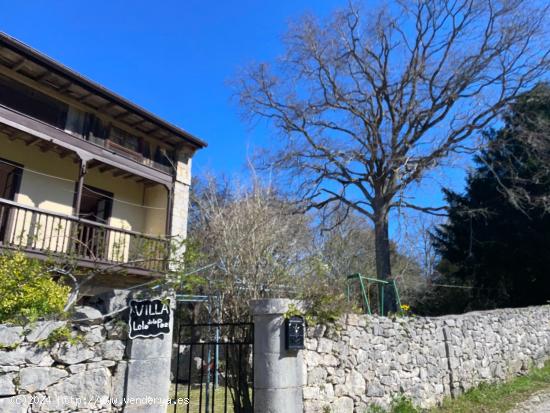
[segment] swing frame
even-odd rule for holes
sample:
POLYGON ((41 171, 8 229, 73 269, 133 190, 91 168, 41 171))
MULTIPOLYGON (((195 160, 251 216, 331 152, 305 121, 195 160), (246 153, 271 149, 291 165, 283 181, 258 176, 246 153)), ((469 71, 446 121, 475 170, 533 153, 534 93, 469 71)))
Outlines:
POLYGON ((401 309, 401 302, 395 278, 390 281, 382 280, 365 276, 359 273, 355 273, 347 276, 347 298, 348 302, 351 302, 351 287, 354 282, 358 282, 359 284, 363 301, 364 307, 369 315, 372 315, 371 307, 367 292, 369 287, 369 283, 378 285, 379 295, 379 314, 384 315, 384 291, 386 287, 393 288, 395 295, 396 303, 399 310, 401 309))

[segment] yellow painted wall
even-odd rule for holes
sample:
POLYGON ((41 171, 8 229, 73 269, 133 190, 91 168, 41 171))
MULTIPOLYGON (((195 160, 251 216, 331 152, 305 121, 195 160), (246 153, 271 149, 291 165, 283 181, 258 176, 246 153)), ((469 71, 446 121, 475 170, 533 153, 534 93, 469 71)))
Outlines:
MULTIPOLYGON (((101 173, 97 167, 87 172, 85 179, 85 184, 113 193, 114 199, 111 217, 108 224, 113 227, 125 229, 147 234, 161 235, 165 234, 164 221, 157 216, 159 211, 147 208, 143 206, 158 206, 166 208, 166 196, 157 198, 156 193, 150 191, 158 186, 147 189, 144 185, 133 180, 114 176, 107 172, 101 173)), ((130 242, 131 238, 128 234, 120 233, 111 233, 109 240, 109 259, 116 261, 128 261, 131 247, 130 242)), ((165 214, 164 208, 161 213, 165 214)))
POLYGON ((85 185, 88 185, 113 193, 115 200, 113 203, 112 214, 108 224, 116 227, 141 232, 143 231, 144 221, 144 209, 140 207, 143 201, 143 185, 133 180, 114 177, 111 173, 107 172, 101 173, 97 167, 88 171, 84 180, 85 185))
MULTIPOLYGON (((53 155, 42 152, 37 146, 28 146, 20 140, 10 141, 4 136, 0 134, 0 157, 12 161, 22 164, 28 169, 22 173, 21 185, 15 201, 21 204, 60 214, 71 215, 73 211, 72 207, 75 183, 75 178, 78 173, 78 167, 71 159, 61 159, 55 155, 55 162, 53 162, 53 155), (61 177, 62 179, 52 178, 46 175, 61 177), (37 171, 41 174, 33 173, 28 170, 37 171)), ((63 252, 67 250, 68 242, 66 234, 70 233, 70 222, 63 219, 41 216, 33 221, 33 214, 28 211, 18 210, 9 216, 7 234, 11 237, 10 242, 17 245, 30 246, 40 249, 46 248, 52 251, 63 252)))
MULTIPOLYGON (((35 146, 27 146, 21 140, 9 141, 4 135, 0 134, 0 157, 22 164, 27 169, 31 169, 44 174, 60 177, 65 180, 52 178, 25 170, 22 177, 20 192, 16 198, 16 202, 53 212, 72 215, 75 184, 78 178, 78 166, 70 159, 62 159, 51 153, 45 153, 35 146)), ((160 185, 147 188, 142 184, 130 179, 115 177, 109 172, 101 173, 97 167, 87 172, 84 183, 115 194, 114 198, 112 214, 109 224, 115 227, 151 234, 160 235, 164 233, 167 199, 166 190, 160 185), (142 205, 152 206, 163 210, 143 208, 142 205)))
MULTIPOLYGON (((61 159, 57 154, 42 152, 37 146, 28 146, 20 140, 11 141, 0 133, 0 157, 22 164, 25 169, 22 176, 21 187, 15 201, 24 205, 66 215, 73 215, 73 203, 75 184, 78 178, 78 164, 67 158, 61 159), (46 176, 50 175, 62 178, 58 179, 46 176), (30 169, 39 172, 39 174, 31 172, 30 169)), ((160 185, 146 188, 143 184, 130 179, 115 177, 109 172, 101 173, 97 167, 88 171, 85 177, 85 184, 113 193, 114 198, 111 218, 108 223, 111 226, 148 234, 161 235, 165 234, 165 225, 167 201, 167 191, 160 185), (161 210, 144 208, 143 205, 155 207, 161 210)), ((21 241, 21 245, 29 243, 29 231, 38 239, 48 239, 48 245, 33 244, 37 248, 47 248, 58 252, 66 251, 67 246, 56 242, 56 233, 62 234, 69 230, 67 221, 55 222, 50 221, 34 222, 32 229, 22 212, 19 217, 13 217, 11 224, 11 233, 25 239, 21 241)), ((112 235, 109 241, 112 260, 127 259, 129 250, 129 235, 120 233, 112 235)))
POLYGON ((101 173, 97 167, 87 172, 84 183, 112 193, 114 196, 112 215, 108 225, 116 227, 154 235, 163 235, 165 231, 165 221, 167 202, 166 190, 160 185, 146 188, 142 183, 138 183, 131 179, 126 179, 119 177, 114 177, 109 172, 101 173), (162 208, 161 210, 154 208, 162 208))
POLYGON ((72 206, 75 186, 78 174, 78 165, 68 158, 62 159, 50 153, 45 153, 35 146, 27 146, 21 140, 9 141, 5 136, 0 134, 0 157, 9 160, 22 164, 27 168, 45 174, 63 178, 57 179, 25 170, 23 174, 19 193, 15 201, 22 204, 54 212, 71 215, 73 210, 72 206))
POLYGON ((168 203, 168 197, 166 188, 160 185, 156 185, 152 187, 145 188, 144 199, 144 206, 153 207, 146 210, 144 225, 144 232, 148 234, 157 235, 164 235, 166 228, 166 217, 167 215, 166 210, 168 203))

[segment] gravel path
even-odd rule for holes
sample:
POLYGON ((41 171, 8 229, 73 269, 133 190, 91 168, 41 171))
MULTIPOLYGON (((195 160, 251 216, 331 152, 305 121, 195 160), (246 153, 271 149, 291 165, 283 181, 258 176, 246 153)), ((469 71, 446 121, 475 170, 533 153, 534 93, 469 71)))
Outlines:
POLYGON ((550 389, 546 389, 536 393, 527 400, 521 403, 513 409, 507 413, 550 413, 550 389))

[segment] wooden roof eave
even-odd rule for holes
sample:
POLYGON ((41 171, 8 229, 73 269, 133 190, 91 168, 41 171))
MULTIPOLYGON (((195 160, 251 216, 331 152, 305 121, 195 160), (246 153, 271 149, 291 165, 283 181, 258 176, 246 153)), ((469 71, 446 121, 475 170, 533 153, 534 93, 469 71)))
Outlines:
POLYGON ((142 177, 170 188, 172 184, 172 177, 171 175, 139 163, 93 143, 73 136, 52 126, 12 110, 0 105, 0 123, 59 146, 77 154, 79 158, 85 161, 89 161, 96 160, 102 163, 138 176, 142 177))
MULTIPOLYGON (((165 121, 148 111, 94 82, 23 43, 4 33, 0 32, 0 46, 4 47, 21 56, 20 60, 12 70, 15 68, 19 69, 24 65, 25 61, 30 61, 55 75, 67 80, 66 88, 73 84, 88 91, 86 97, 94 95, 104 99, 110 107, 120 107, 123 113, 133 114, 156 126, 161 130, 178 137, 182 141, 197 149, 205 148, 208 144, 186 131, 170 123, 165 121)), ((47 77, 47 73, 44 73, 45 77, 47 77)))

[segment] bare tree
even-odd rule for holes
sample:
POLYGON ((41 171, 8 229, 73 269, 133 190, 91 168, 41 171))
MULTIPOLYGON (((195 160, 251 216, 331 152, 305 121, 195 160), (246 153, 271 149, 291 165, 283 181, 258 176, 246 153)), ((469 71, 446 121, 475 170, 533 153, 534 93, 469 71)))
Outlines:
MULTIPOLYGON (((356 213, 350 213, 347 218, 338 225, 329 230, 321 231, 318 249, 322 261, 328 268, 334 281, 345 280, 347 275, 358 273, 371 277, 376 273, 375 245, 374 232, 366 217, 356 213)), ((423 258, 414 255, 405 248, 414 244, 419 240, 408 238, 399 246, 394 242, 390 242, 391 252, 391 259, 393 266, 393 275, 397 281, 401 298, 404 303, 410 304, 414 303, 419 289, 425 284, 422 276, 421 261, 417 258, 423 258)), ((377 290, 373 284, 373 296, 377 295, 377 290)), ((340 217, 334 217, 338 222, 340 217)))
POLYGON ((432 233, 437 226, 445 222, 445 218, 440 216, 436 216, 415 211, 401 211, 399 219, 398 239, 395 240, 403 254, 412 258, 419 266, 423 280, 426 281, 432 277, 436 271, 438 256, 434 246, 432 233))
POLYGON ((218 180, 209 179, 202 189, 196 189, 192 199, 195 215, 191 221, 190 230, 191 242, 197 243, 201 254, 198 266, 213 262, 220 263, 217 267, 213 268, 208 278, 210 292, 221 294, 224 321, 249 318, 249 300, 267 297, 292 295, 292 288, 306 258, 312 237, 308 224, 308 217, 303 214, 296 214, 296 208, 278 195, 274 188, 256 181, 250 187, 241 185, 237 182, 221 186, 218 180))
MULTIPOLYGON (((301 264, 307 257, 306 251, 311 241, 311 233, 308 226, 308 218, 303 214, 296 214, 294 206, 280 197, 273 188, 255 181, 251 186, 242 186, 237 182, 223 183, 210 178, 201 189, 195 184, 192 200, 193 217, 190 222, 190 238, 199 250, 197 265, 202 266, 211 262, 220 263, 215 267, 211 268, 201 291, 220 298, 219 314, 224 322, 250 319, 250 300, 267 297, 286 297, 294 295, 301 264)), ((239 358, 228 359, 229 371, 240 373, 227 376, 235 411, 252 411, 249 388, 252 371, 250 363, 241 363, 241 360, 251 360, 250 347, 239 348, 239 358)), ((232 329, 226 333, 233 335, 232 339, 243 339, 235 336, 243 333, 238 329, 232 329)))
POLYGON ((547 18, 547 9, 534 6, 527 0, 419 0, 413 1, 397 0, 369 13, 351 4, 323 23, 308 15, 291 27, 285 39, 287 53, 272 65, 262 63, 245 70, 237 81, 239 100, 247 115, 270 120, 283 137, 281 146, 276 144, 268 165, 279 169, 295 182, 308 206, 322 209, 328 214, 343 207, 363 214, 374 223, 377 276, 383 280, 391 277, 388 217, 393 207, 406 207, 434 213, 442 212, 442 208, 420 206, 410 200, 410 188, 421 181, 428 171, 438 166, 451 154, 470 149, 476 145, 474 135, 489 124, 516 95, 533 84, 549 67, 549 45, 543 31, 547 18))

